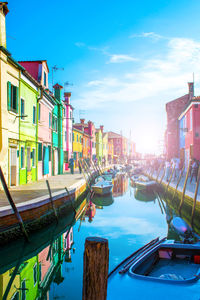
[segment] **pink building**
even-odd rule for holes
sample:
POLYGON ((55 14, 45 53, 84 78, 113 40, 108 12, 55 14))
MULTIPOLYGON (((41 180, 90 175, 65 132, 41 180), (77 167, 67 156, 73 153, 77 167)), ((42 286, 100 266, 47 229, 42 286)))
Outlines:
POLYGON ((118 161, 123 155, 123 139, 122 135, 112 132, 108 132, 108 139, 109 143, 111 140, 113 144, 113 156, 114 162, 118 162, 118 161))
POLYGON ((73 108, 70 102, 71 93, 69 92, 64 93, 64 95, 65 100, 63 102, 64 109, 63 120, 63 134, 64 138, 63 142, 64 160, 64 171, 67 170, 68 170, 68 163, 70 158, 73 153, 73 134, 72 130, 73 120, 73 108))
POLYGON ((171 101, 166 104, 167 120, 167 128, 165 137, 166 151, 166 155, 167 159, 171 159, 179 156, 179 121, 178 119, 180 115, 185 108, 189 103, 194 95, 194 87, 193 83, 188 83, 188 87, 189 89, 188 94, 185 95, 181 97, 171 101))
POLYGON ((193 97, 190 103, 189 104, 182 113, 179 118, 180 124, 180 157, 185 161, 185 165, 187 168, 189 161, 190 158, 194 158, 200 161, 200 96, 196 97, 193 97))

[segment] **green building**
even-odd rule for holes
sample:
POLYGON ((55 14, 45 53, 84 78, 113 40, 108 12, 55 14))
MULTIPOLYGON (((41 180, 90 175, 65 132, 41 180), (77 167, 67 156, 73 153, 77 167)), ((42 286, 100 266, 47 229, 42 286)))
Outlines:
POLYGON ((61 98, 61 91, 63 87, 61 85, 57 84, 53 87, 55 90, 55 105, 53 110, 52 119, 52 148, 53 166, 52 171, 53 175, 62 174, 63 174, 64 153, 63 152, 63 109, 64 109, 61 98))
POLYGON ((37 167, 38 163, 37 158, 38 158, 37 151, 37 101, 40 92, 39 85, 35 79, 31 77, 27 71, 23 71, 20 75, 19 88, 19 183, 20 185, 36 181, 37 179, 37 167))
POLYGON ((98 161, 99 165, 100 164, 102 163, 103 153, 103 130, 101 125, 100 129, 96 129, 96 157, 98 161))

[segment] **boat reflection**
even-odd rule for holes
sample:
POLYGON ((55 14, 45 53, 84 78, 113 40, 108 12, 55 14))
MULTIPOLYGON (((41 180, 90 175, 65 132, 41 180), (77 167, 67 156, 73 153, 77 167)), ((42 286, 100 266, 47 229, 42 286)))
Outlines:
POLYGON ((148 190, 150 191, 145 190, 135 189, 134 195, 135 199, 139 201, 148 202, 155 201, 157 197, 156 193, 152 190, 148 190))
POLYGON ((114 202, 114 200, 112 194, 108 195, 102 196, 93 195, 95 196, 92 198, 92 202, 95 204, 96 208, 102 208, 104 206, 109 206, 113 204, 114 202))

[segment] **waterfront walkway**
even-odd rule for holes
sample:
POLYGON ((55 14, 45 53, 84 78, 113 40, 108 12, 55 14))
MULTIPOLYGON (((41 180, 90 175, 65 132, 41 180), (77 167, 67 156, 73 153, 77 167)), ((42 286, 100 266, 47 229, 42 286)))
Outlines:
MULTIPOLYGON (((45 179, 42 179, 36 182, 30 183, 28 184, 15 187, 10 187, 9 189, 15 204, 24 203, 30 200, 32 200, 38 198, 42 196, 49 195, 48 188, 47 189, 46 179, 48 179, 52 194, 56 192, 63 190, 66 186, 69 190, 75 183, 81 182, 79 181, 84 180, 83 174, 80 174, 77 169, 73 175, 69 171, 61 175, 52 176, 45 179)), ((5 193, 2 188, 2 190, 0 190, 0 206, 1 208, 7 206, 9 206, 9 203, 6 197, 5 193)))
MULTIPOLYGON (((191 183, 190 182, 191 177, 188 177, 188 181, 187 182, 185 194, 192 198, 194 198, 195 189, 196 187, 196 182, 194 177, 191 183)), ((181 192, 183 191, 183 188, 186 176, 186 172, 185 171, 181 179, 177 190, 181 192)), ((178 175, 176 179, 175 180, 174 175, 171 181, 169 186, 175 189, 178 181, 178 175)), ((161 180, 163 175, 164 169, 160 172, 160 173, 157 180, 158 180, 159 183, 160 181, 161 180)), ((152 176, 155 180, 157 177, 158 171, 156 171, 152 174, 151 178, 152 176)), ((200 189, 199 187, 197 197, 197 201, 200 201, 200 189)), ((168 183, 165 176, 162 181, 163 184, 167 185, 168 183)), ((147 173, 151 172, 148 169, 147 173)))

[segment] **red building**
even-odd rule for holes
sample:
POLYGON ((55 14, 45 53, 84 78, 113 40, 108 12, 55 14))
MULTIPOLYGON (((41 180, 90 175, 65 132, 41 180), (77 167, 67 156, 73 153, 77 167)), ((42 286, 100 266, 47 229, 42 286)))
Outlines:
POLYGON ((189 103, 194 95, 194 84, 192 83, 188 83, 189 91, 189 93, 181 97, 167 103, 166 105, 167 119, 166 141, 166 155, 167 159, 170 159, 175 157, 179 157, 179 122, 178 118, 185 108, 189 103))
POLYGON ((180 136, 182 136, 182 140, 180 142, 180 147, 181 147, 180 151, 181 157, 185 162, 185 166, 187 167, 190 158, 194 158, 200 161, 200 96, 196 97, 193 97, 189 104, 188 105, 182 113, 179 118, 181 126, 180 127, 180 136))

